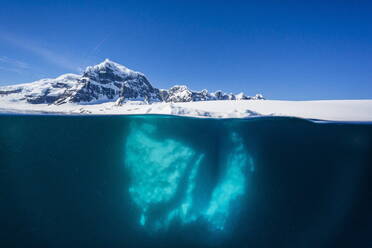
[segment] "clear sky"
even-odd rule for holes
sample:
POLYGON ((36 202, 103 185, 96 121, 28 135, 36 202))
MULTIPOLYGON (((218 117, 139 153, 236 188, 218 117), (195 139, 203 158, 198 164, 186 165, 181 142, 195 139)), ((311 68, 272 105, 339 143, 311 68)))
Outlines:
POLYGON ((138 1, 38 1, 2 0, 0 6, 0 85, 28 82, 47 77, 54 77, 67 72, 78 73, 88 65, 96 64, 107 58, 145 74, 155 87, 167 88, 175 84, 185 84, 195 90, 208 89, 213 91, 218 89, 236 93, 243 91, 249 95, 260 93, 271 99, 307 100, 312 99, 372 99, 372 1, 256 1, 182 0, 164 1, 158 0, 138 1))

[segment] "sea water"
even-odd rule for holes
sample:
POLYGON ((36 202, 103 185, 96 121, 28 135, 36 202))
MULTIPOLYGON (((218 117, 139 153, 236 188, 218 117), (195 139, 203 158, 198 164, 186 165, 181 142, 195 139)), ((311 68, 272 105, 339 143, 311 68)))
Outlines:
POLYGON ((205 119, 150 115, 126 116, 57 116, 35 115, 1 115, 0 120, 0 247, 372 247, 372 123, 336 123, 317 122, 295 118, 205 119))

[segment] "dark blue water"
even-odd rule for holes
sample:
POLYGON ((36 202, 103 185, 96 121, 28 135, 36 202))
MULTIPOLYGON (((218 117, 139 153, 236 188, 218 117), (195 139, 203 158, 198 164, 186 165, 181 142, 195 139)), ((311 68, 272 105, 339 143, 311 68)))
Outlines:
POLYGON ((372 247, 372 125, 352 123, 317 123, 295 118, 261 118, 242 120, 226 120, 200 119, 160 116, 19 116, 1 115, 0 120, 0 247, 372 247))

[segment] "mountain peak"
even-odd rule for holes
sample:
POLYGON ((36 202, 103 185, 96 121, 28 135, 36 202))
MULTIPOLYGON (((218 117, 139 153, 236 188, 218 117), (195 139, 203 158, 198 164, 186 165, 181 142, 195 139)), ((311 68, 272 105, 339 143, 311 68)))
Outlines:
POLYGON ((106 58, 103 63, 110 63, 114 61, 109 60, 111 59, 106 58))
POLYGON ((108 70, 113 72, 114 74, 121 75, 126 75, 130 76, 143 75, 142 73, 138 72, 137 72, 126 67, 107 58, 104 61, 96 65, 90 66, 89 66, 85 69, 84 74, 106 73, 108 70))
POLYGON ((107 67, 122 67, 126 68, 126 67, 120 64, 110 60, 111 59, 106 58, 104 61, 96 65, 96 66, 107 67))

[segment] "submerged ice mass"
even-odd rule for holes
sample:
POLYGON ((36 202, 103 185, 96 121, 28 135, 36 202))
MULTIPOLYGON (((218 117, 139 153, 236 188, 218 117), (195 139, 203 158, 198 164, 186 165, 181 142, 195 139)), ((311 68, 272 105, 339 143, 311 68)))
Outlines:
POLYGON ((156 229, 166 225, 174 218, 176 213, 182 214, 182 220, 188 218, 188 210, 191 205, 190 200, 192 191, 193 177, 203 156, 202 154, 198 154, 191 148, 173 139, 165 139, 159 140, 153 137, 156 131, 156 126, 149 124, 142 124, 136 125, 133 123, 130 133, 127 138, 125 158, 132 182, 129 191, 132 198, 141 211, 140 225, 156 225, 156 229), (156 217, 154 213, 157 208, 165 208, 167 203, 171 202, 179 194, 181 189, 180 185, 182 180, 188 180, 188 187, 185 193, 185 199, 179 208, 171 210, 169 214, 156 217), (185 178, 186 171, 192 169, 188 179, 185 178))
POLYGON ((228 135, 225 146, 230 150, 224 149, 222 158, 220 163, 209 167, 206 156, 217 156, 196 148, 190 144, 172 137, 168 137, 159 131, 160 127, 150 121, 146 122, 133 121, 130 126, 125 145, 125 164, 130 177, 129 195, 139 210, 138 224, 151 230, 165 230, 172 224, 179 224, 183 225, 197 221, 203 221, 214 230, 224 230, 233 205, 238 206, 246 191, 247 179, 249 168, 253 168, 252 162, 239 135, 234 132, 228 135), (204 182, 204 176, 212 167, 221 171, 213 183, 204 182))
POLYGON ((245 193, 247 169, 248 164, 253 169, 253 165, 246 154, 241 138, 236 133, 232 133, 230 140, 232 151, 228 154, 220 183, 216 187, 213 192, 209 205, 205 214, 207 219, 216 229, 223 230, 226 220, 229 215, 231 204, 245 193))

